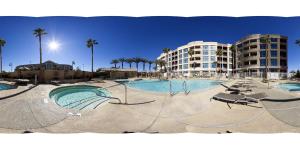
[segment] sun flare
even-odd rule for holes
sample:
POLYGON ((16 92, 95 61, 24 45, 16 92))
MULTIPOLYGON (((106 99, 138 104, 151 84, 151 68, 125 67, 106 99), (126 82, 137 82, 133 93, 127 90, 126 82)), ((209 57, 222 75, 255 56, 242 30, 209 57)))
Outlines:
POLYGON ((48 45, 49 49, 52 50, 57 50, 59 48, 60 44, 56 41, 51 41, 48 45))

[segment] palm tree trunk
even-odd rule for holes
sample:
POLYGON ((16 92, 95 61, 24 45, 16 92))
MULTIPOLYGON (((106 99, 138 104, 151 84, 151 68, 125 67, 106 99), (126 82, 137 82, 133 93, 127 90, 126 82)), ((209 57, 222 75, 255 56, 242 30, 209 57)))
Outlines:
POLYGON ((136 63, 136 66, 138 72, 138 63, 136 63))
POLYGON ((91 46, 92 54, 92 69, 91 67, 92 71, 92 78, 93 76, 93 67, 94 57, 94 53, 93 46, 91 46))
POLYGON ((116 65, 117 65, 116 63, 114 64, 115 66, 116 69, 116 65))
POLYGON ((133 64, 129 63, 130 68, 131 70, 131 65, 133 64))
MULTIPOLYGON (((43 65, 42 64, 42 53, 41 40, 41 36, 39 36, 39 42, 40 56, 40 65, 43 65)), ((42 67, 43 66, 41 66, 41 67, 42 67)))
POLYGON ((122 70, 123 68, 123 62, 121 62, 122 66, 122 70))
POLYGON ((151 64, 149 64, 149 72, 151 72, 151 64))

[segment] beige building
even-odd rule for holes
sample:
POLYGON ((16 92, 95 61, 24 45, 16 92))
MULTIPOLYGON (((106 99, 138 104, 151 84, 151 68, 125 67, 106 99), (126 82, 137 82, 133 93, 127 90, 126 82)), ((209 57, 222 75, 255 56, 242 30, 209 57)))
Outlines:
POLYGON ((225 74, 231 74, 233 65, 232 53, 230 50, 231 44, 224 44, 216 42, 193 41, 185 45, 181 46, 174 50, 170 51, 168 55, 165 53, 161 53, 157 59, 165 60, 167 62, 166 67, 171 75, 188 76, 198 75, 203 76, 210 76, 222 71, 225 74), (222 55, 217 57, 216 53, 218 49, 222 51, 222 55), (194 50, 194 54, 191 56, 188 52, 190 49, 194 50))
POLYGON ((265 71, 266 63, 269 63, 268 68, 269 72, 268 76, 272 78, 280 78, 286 76, 288 67, 287 66, 287 42, 288 38, 286 36, 270 34, 266 35, 257 34, 253 34, 243 38, 236 42, 236 48, 237 46, 236 53, 236 67, 237 65, 236 72, 243 73, 247 76, 255 76, 262 77, 265 71), (262 37, 268 37, 270 42, 270 48, 269 46, 270 52, 266 51, 268 44, 262 40, 262 37))
MULTIPOLYGON (((72 65, 64 64, 59 64, 49 60, 43 63, 42 64, 42 68, 43 66, 44 70, 73 70, 73 69, 72 65)), ((15 70, 20 70, 18 69, 25 70, 39 70, 40 64, 27 64, 25 65, 20 65, 15 68, 15 70)))

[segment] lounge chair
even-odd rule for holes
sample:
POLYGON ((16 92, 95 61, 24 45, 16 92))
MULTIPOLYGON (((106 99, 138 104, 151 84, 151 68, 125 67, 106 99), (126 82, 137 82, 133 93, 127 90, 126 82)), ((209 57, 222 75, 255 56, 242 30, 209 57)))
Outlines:
POLYGON ((227 91, 230 91, 238 93, 243 92, 251 92, 252 90, 253 89, 243 88, 230 87, 221 83, 222 86, 226 88, 227 91))
POLYGON ((52 84, 58 86, 62 83, 61 82, 56 80, 53 80, 49 82, 52 84))
POLYGON ((259 100, 262 100, 268 96, 264 93, 259 93, 247 95, 228 94, 226 93, 219 93, 215 95, 210 99, 212 99, 224 102, 231 103, 246 104, 246 105, 250 103, 258 103, 259 100))
POLYGON ((30 81, 27 79, 16 79, 14 80, 16 85, 22 85, 26 86, 30 81))

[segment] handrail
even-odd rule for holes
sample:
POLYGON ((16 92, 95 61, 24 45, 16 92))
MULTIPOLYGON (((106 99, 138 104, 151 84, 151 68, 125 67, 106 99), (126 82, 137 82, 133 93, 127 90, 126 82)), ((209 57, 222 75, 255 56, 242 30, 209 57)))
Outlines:
POLYGON ((187 85, 186 81, 184 81, 183 84, 183 88, 186 95, 187 95, 191 92, 189 90, 188 92, 187 85))

